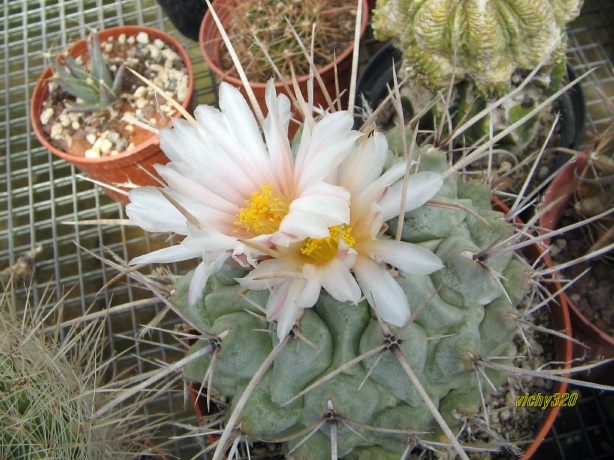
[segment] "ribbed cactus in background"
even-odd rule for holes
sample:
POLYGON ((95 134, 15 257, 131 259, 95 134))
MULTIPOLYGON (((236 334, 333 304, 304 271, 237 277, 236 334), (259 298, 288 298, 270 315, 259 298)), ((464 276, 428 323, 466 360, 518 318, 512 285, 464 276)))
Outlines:
POLYGON ((144 444, 144 439, 154 428, 153 424, 148 426, 137 412, 144 399, 133 396, 132 400, 102 414, 96 414, 100 409, 128 388, 120 382, 111 389, 103 388, 102 381, 114 358, 102 359, 102 348, 105 343, 102 331, 103 323, 91 323, 82 329, 74 326, 65 330, 67 334, 63 342, 59 342, 59 330, 45 331, 46 321, 55 312, 28 305, 23 317, 18 317, 9 300, 11 293, 6 291, 2 294, 0 308, 0 457, 4 460, 53 459, 76 460, 131 459, 150 452, 150 447, 144 444))
MULTIPOLYGON (((252 440, 274 441, 300 435, 283 443, 286 452, 293 450, 313 429, 321 428, 294 451, 292 458, 323 459, 331 456, 330 421, 337 425, 339 457, 366 459, 396 458, 419 439, 447 442, 422 398, 393 354, 399 350, 452 430, 462 425, 459 415, 479 413, 481 398, 473 358, 480 356, 514 356, 513 338, 517 329, 515 317, 516 307, 529 290, 529 266, 509 253, 480 262, 473 255, 511 235, 513 230, 500 213, 491 209, 491 190, 475 182, 464 182, 459 175, 453 174, 447 177, 436 198, 465 206, 454 209, 426 205, 405 214, 401 240, 419 244, 432 250, 444 262, 444 268, 429 275, 417 276, 398 272, 396 279, 406 294, 415 318, 403 329, 388 325, 388 336, 365 299, 357 305, 337 301, 323 291, 313 308, 303 310, 298 323, 298 334, 281 350, 248 401, 239 418, 240 430, 252 440), (332 373, 334 377, 293 399, 315 382, 332 373), (353 359, 357 361, 353 366, 342 367, 353 359)), ((216 352, 190 363, 183 373, 188 380, 208 384, 207 372, 211 373, 211 386, 229 399, 230 413, 252 377, 279 341, 272 324, 266 321, 258 307, 267 304, 268 291, 246 291, 234 279, 247 273, 238 268, 225 267, 209 279, 204 294, 194 306, 188 306, 189 276, 179 280, 171 300, 187 319, 200 329, 220 338, 213 341, 216 352)), ((420 154, 420 170, 442 172, 447 168, 445 154, 426 146, 420 154)), ((507 378, 507 374, 485 370, 491 382, 500 386, 507 378)), ((391 150, 401 151, 398 131, 388 135, 391 150)), ((191 353, 210 345, 209 340, 201 340, 192 345, 191 353)), ((390 231, 395 232, 397 222, 388 221, 390 231)), ((482 385, 482 392, 492 391, 488 385, 482 385)))
MULTIPOLYGON (((389 39, 403 54, 402 69, 412 81, 410 100, 417 114, 431 98, 427 95, 447 88, 452 80, 458 86, 458 97, 450 110, 456 121, 467 120, 486 106, 490 101, 506 95, 524 79, 532 70, 542 64, 541 70, 525 89, 508 100, 499 112, 492 117, 495 134, 518 120, 559 88, 565 72, 565 55, 566 45, 565 26, 579 14, 583 0, 468 0, 454 1, 378 0, 374 15, 373 25, 376 37, 381 40, 389 39)), ((510 135, 504 143, 516 151, 524 148, 536 134, 538 115, 510 135)), ((490 132, 490 123, 487 118, 481 125, 476 125, 464 135, 468 143, 475 142, 490 132)), ((437 116, 441 111, 435 110, 437 116)))

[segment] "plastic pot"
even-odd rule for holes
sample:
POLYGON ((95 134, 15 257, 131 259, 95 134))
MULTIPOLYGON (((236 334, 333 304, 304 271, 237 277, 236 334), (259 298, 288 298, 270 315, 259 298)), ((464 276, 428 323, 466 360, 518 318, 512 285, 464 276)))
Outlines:
MULTIPOLYGON (((53 75, 52 67, 48 66, 38 81, 31 98, 30 121, 35 133, 42 145, 55 155, 68 161, 92 179, 110 185, 129 182, 139 185, 157 185, 156 180, 150 176, 159 177, 153 168, 154 164, 166 164, 169 160, 159 146, 159 139, 157 135, 153 134, 145 141, 115 156, 88 158, 72 155, 62 151, 53 146, 48 136, 44 131, 40 118, 42 104, 47 98, 49 94, 48 84, 53 75)), ((189 56, 180 43, 171 36, 159 30, 143 26, 119 26, 102 30, 99 34, 102 43, 109 37, 117 37, 122 34, 133 36, 142 31, 148 33, 151 39, 160 39, 172 45, 181 57, 187 69, 189 77, 189 84, 187 93, 182 105, 186 110, 191 111, 193 90, 193 71, 189 56)), ((74 57, 84 54, 87 50, 84 38, 69 48, 69 53, 74 57)), ((103 188, 108 195, 122 203, 128 203, 127 196, 107 188, 103 188)), ((175 117, 181 116, 178 112, 175 117)))
MULTIPOLYGON (((548 230, 556 229, 560 220, 565 212, 571 205, 570 199, 579 186, 579 180, 576 172, 584 168, 587 161, 586 156, 580 155, 561 169, 546 191, 544 195, 542 208, 546 210, 541 217, 540 222, 541 227, 548 230)), ((606 359, 614 357, 614 338, 595 326, 582 314, 574 303, 563 292, 562 297, 568 302, 574 338, 585 344, 589 349, 577 344, 573 345, 573 356, 581 363, 587 363, 601 357, 606 359)), ((583 373, 583 377, 594 382, 610 385, 614 385, 614 362, 610 362, 583 373)), ((545 244, 550 244, 550 239, 544 241, 545 244)))
MULTIPOLYGON (((239 88, 242 94, 248 98, 242 80, 229 75, 222 65, 223 50, 225 46, 210 10, 207 10, 200 28, 199 42, 202 55, 210 68, 221 80, 239 88)), ((354 47, 353 43, 338 54, 335 60, 318 69, 319 73, 330 96, 334 100, 337 93, 336 87, 335 68, 336 67, 340 93, 348 89, 351 76, 351 69, 352 55, 354 47)), ((226 29, 232 18, 233 12, 238 0, 216 0, 212 6, 226 29)), ((265 98, 266 83, 258 82, 250 82, 250 86, 265 117, 267 113, 265 98)), ((329 108, 323 92, 315 78, 313 95, 314 107, 329 108)), ((297 76, 298 87, 306 100, 309 75, 297 76)), ((361 36, 363 36, 368 22, 368 7, 367 2, 363 2, 361 30, 361 36)), ((275 82, 276 94, 282 93, 288 95, 283 82, 275 82)), ((298 123, 291 123, 289 127, 291 139, 299 127, 298 123)), ((284 82, 288 88, 294 88, 291 81, 284 82)), ((344 106, 347 107, 347 90, 344 96, 344 106)))

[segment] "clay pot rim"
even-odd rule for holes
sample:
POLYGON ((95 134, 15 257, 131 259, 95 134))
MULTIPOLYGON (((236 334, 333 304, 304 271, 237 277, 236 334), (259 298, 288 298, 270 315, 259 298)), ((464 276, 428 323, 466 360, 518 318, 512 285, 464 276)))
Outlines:
MULTIPOLYGON (((152 146, 159 144, 159 136, 153 133, 147 140, 115 156, 103 156, 96 158, 87 158, 76 155, 69 154, 53 146, 43 129, 40 120, 41 107, 42 103, 47 97, 49 93, 47 82, 54 76, 51 66, 47 66, 38 80, 31 97, 30 112, 31 125, 38 139, 42 145, 54 154, 74 164, 104 165, 116 163, 124 163, 129 164, 134 162, 132 157, 138 156, 140 152, 152 146)), ((146 32, 151 37, 160 39, 173 46, 185 64, 188 75, 188 87, 185 100, 180 104, 186 110, 191 106, 194 89, 194 78, 193 67, 189 55, 181 43, 169 34, 161 30, 147 26, 135 25, 126 25, 122 26, 116 26, 104 29, 98 33, 102 40, 110 36, 117 37, 123 33, 132 37, 140 32, 146 32)), ((72 53, 76 48, 85 47, 85 38, 81 38, 70 46, 67 50, 72 56, 82 55, 85 51, 72 53)), ((182 116, 178 111, 172 118, 178 118, 182 116)))
MULTIPOLYGON (((540 226, 549 229, 555 229, 562 215, 569 207, 569 200, 579 183, 576 172, 584 167, 588 161, 588 156, 585 152, 578 155, 570 162, 563 166, 557 175, 549 185, 544 195, 543 203, 543 207, 547 208, 549 204, 558 199, 558 202, 547 211, 540 219, 540 226)), ((569 309, 577 320, 590 330, 590 332, 604 341, 614 348, 614 337, 597 327, 583 315, 573 301, 564 293, 569 309)), ((543 242, 548 245, 551 241, 548 239, 543 242)))

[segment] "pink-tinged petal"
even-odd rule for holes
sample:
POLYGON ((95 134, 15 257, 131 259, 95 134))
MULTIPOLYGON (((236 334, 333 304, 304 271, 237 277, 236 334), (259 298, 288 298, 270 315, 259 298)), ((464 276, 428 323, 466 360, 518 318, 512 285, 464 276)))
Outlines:
POLYGON ((349 190, 353 194, 358 193, 363 190, 371 183, 379 177, 387 157, 387 142, 386 138, 382 133, 374 132, 372 136, 364 140, 359 140, 356 151, 346 158, 339 168, 339 176, 338 183, 349 190))
POLYGON ((285 291, 286 297, 283 304, 276 317, 277 325, 277 335, 280 341, 284 339, 288 335, 295 325, 299 315, 300 307, 297 302, 299 291, 300 293, 300 286, 293 280, 286 283, 288 287, 285 291))
POLYGON ((352 130, 353 118, 347 111, 341 111, 330 114, 326 114, 315 125, 311 133, 306 123, 297 154, 295 169, 295 177, 297 189, 299 194, 310 185, 323 180, 336 168, 353 149, 356 141, 361 137, 362 133, 352 130))
POLYGON ((424 275, 432 273, 444 267, 441 260, 431 251, 415 244, 392 240, 375 240, 362 246, 360 250, 375 256, 385 262, 399 269, 408 274, 419 275, 424 275))
POLYGON ((242 168, 226 154, 219 144, 202 126, 180 119, 173 119, 174 128, 164 128, 159 131, 160 146, 176 168, 182 174, 228 200, 240 206, 245 198, 258 188, 258 184, 251 181, 244 173, 242 168))
POLYGON ((389 272, 381 265, 365 257, 358 256, 354 265, 353 271, 365 297, 383 320, 401 328, 409 318, 411 313, 407 299, 402 289, 389 272))
POLYGON ((221 252, 211 263, 209 255, 205 254, 203 260, 194 271, 193 274, 188 291, 188 306, 192 307, 201 297, 210 276, 220 270, 221 267, 228 258, 229 254, 225 252, 221 252))
POLYGON ((180 244, 166 248, 165 248, 133 258, 129 263, 132 265, 147 263, 169 263, 192 259, 201 255, 203 251, 191 249, 180 244))
POLYGON ((221 112, 209 106, 199 106, 195 111, 195 117, 203 127, 213 134, 217 140, 227 153, 244 171, 256 184, 269 183, 271 179, 269 159, 266 147, 256 121, 250 108, 238 89, 226 83, 221 83, 219 90, 221 112))
POLYGON ((232 216, 235 220, 240 207, 221 196, 212 192, 199 183, 194 181, 180 173, 172 164, 167 165, 154 165, 156 170, 172 190, 191 198, 195 201, 201 202, 208 207, 232 216))
POLYGON ((135 188, 129 192, 129 198, 131 202, 126 206, 126 213, 132 222, 147 231, 152 232, 172 232, 183 235, 188 235, 187 221, 186 217, 164 197, 158 188, 150 186, 135 188))
MULTIPOLYGON (((318 277, 322 285, 330 295, 340 302, 350 302, 357 304, 361 296, 361 290, 353 275, 351 273, 347 264, 336 258, 318 268, 318 277)), ((349 258, 354 260, 354 257, 349 258)), ((350 259, 348 262, 352 262, 350 259)))
POLYGON ((265 96, 267 105, 269 111, 264 124, 264 133, 271 161, 272 175, 278 189, 282 194, 288 196, 293 193, 293 161, 291 148, 287 133, 290 119, 290 102, 286 95, 276 95, 273 78, 267 84, 265 96))
MULTIPOLYGON (((410 176, 409 179, 407 189, 405 212, 415 209, 423 205, 437 193, 443 184, 443 179, 441 174, 433 172, 420 172, 410 176)), ((399 215, 403 188, 403 183, 400 181, 393 185, 385 196, 380 201, 383 218, 386 221, 394 217, 399 215)))
POLYGON ((282 259, 269 259, 263 261, 253 270, 248 273, 245 277, 236 279, 241 285, 247 289, 258 290, 269 289, 287 280, 287 278, 278 277, 274 278, 269 277, 271 274, 280 273, 296 272, 296 267, 287 263, 287 261, 282 259), (266 279, 259 279, 264 277, 266 279))

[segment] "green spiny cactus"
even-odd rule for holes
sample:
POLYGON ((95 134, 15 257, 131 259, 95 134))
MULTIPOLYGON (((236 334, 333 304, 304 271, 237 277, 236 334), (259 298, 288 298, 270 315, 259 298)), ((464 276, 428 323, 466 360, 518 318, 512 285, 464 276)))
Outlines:
POLYGON ((128 388, 120 384, 110 389, 103 388, 102 376, 112 363, 114 358, 103 360, 101 355, 104 342, 102 334, 104 323, 92 323, 80 330, 74 326, 68 329, 64 342, 58 342, 59 327, 53 327, 51 333, 45 330, 47 319, 54 314, 58 304, 50 311, 28 305, 23 317, 18 316, 10 300, 10 290, 3 293, 0 306, 0 458, 5 460, 54 459, 76 460, 131 459, 152 451, 143 441, 152 432, 155 424, 147 425, 135 411, 143 404, 143 398, 133 398, 133 403, 126 403, 102 414, 96 414, 103 406, 128 388))
POLYGON ((98 35, 95 31, 87 37, 86 41, 89 60, 86 64, 82 65, 67 52, 62 54, 51 61, 55 76, 55 81, 68 93, 81 100, 70 107, 71 111, 90 112, 102 111, 111 105, 119 98, 125 66, 120 66, 113 79, 110 71, 105 62, 98 35))
MULTIPOLYGON (((474 182, 464 182, 454 173, 447 178, 437 197, 473 209, 473 214, 463 210, 424 206, 405 214, 401 239, 431 248, 444 261, 444 268, 429 275, 417 276, 399 273, 397 280, 408 297, 413 314, 425 305, 410 325, 402 329, 390 327, 390 335, 385 332, 365 300, 354 306, 339 302, 323 291, 314 308, 304 310, 298 324, 299 335, 281 350, 249 399, 239 418, 238 427, 249 439, 284 440, 284 449, 296 458, 323 459, 331 456, 329 420, 336 423, 338 457, 365 459, 396 458, 419 439, 447 442, 417 389, 410 381, 393 353, 400 350, 430 398, 453 431, 461 425, 459 414, 479 413, 481 397, 472 358, 479 356, 514 356, 513 338, 517 329, 514 315, 518 304, 528 291, 529 266, 508 254, 479 262, 470 256, 510 235, 514 231, 491 206, 491 190, 474 182), (302 394, 311 384, 332 373, 334 378, 302 394), (343 366, 360 355, 364 358, 351 367, 343 366), (316 432, 303 444, 303 437, 312 431, 316 432), (499 280, 492 273, 501 273, 499 280)), ((187 298, 190 276, 178 281, 171 302, 198 328, 222 339, 216 339, 215 359, 210 354, 189 364, 184 372, 185 379, 206 384, 208 371, 212 374, 211 386, 230 399, 230 414, 250 381, 280 339, 271 331, 272 325, 263 319, 257 305, 265 305, 268 295, 264 290, 246 293, 234 279, 246 274, 237 268, 227 267, 210 278, 200 301, 188 308, 187 298)), ((432 148, 424 148, 420 160, 420 170, 446 171, 445 155, 432 148)), ((485 370, 491 382, 500 386, 508 377, 504 373, 485 370)), ((209 345, 207 339, 192 345, 191 354, 209 345)), ((390 221, 390 229, 396 229, 396 222, 390 221)))
POLYGON ((543 65, 545 76, 549 75, 549 71, 565 59, 564 27, 578 15, 582 4, 582 0, 515 0, 511 1, 491 0, 436 1, 392 0, 379 0, 374 15, 374 30, 379 40, 391 39, 404 54, 404 66, 415 79, 432 91, 446 88, 453 79, 474 81, 478 93, 489 96, 499 97, 509 92, 514 74, 533 71, 554 47, 555 49, 543 65))
MULTIPOLYGON (((565 52, 566 48, 565 25, 579 15, 582 0, 553 1, 549 0, 505 1, 494 0, 449 2, 401 0, 379 0, 374 15, 374 28, 377 39, 389 39, 403 54, 402 70, 411 80, 407 90, 407 98, 414 113, 420 112, 433 97, 433 93, 444 90, 454 81, 455 97, 450 107, 436 106, 422 121, 441 117, 446 110, 453 115, 454 127, 470 119, 498 98, 506 96, 534 69, 541 66, 540 71, 523 89, 512 97, 506 97, 505 103, 489 117, 485 117, 464 133, 465 144, 470 145, 488 136, 492 132, 496 135, 519 120, 560 88, 565 72, 565 52)), ((499 145, 519 153, 536 137, 541 117, 539 113, 509 134, 499 145)))

